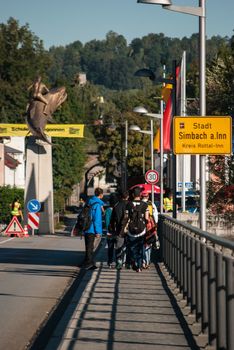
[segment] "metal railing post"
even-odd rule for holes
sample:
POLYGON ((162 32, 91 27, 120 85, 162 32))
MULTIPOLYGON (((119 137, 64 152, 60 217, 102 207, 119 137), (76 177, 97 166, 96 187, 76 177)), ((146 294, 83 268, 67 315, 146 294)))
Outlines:
POLYGON ((208 297, 209 299, 208 292, 208 259, 207 248, 205 244, 201 244, 201 266, 202 270, 201 271, 201 288, 202 288, 201 292, 202 318, 202 329, 203 333, 208 333, 208 297))
POLYGON ((227 345, 227 349, 234 349, 234 287, 233 266, 233 259, 227 258, 226 259, 226 320, 227 328, 226 326, 227 345))
POLYGON ((192 327, 203 347, 208 345, 219 350, 225 350, 234 349, 234 257, 234 243, 228 240, 198 229, 187 224, 165 215, 160 215, 160 223, 163 219, 162 231, 161 234, 163 243, 162 258, 167 268, 167 279, 171 277, 174 282, 169 284, 179 300, 185 316, 188 316, 187 321, 192 327), (180 300, 182 295, 185 300, 180 300), (174 288, 176 283, 178 288, 174 288))

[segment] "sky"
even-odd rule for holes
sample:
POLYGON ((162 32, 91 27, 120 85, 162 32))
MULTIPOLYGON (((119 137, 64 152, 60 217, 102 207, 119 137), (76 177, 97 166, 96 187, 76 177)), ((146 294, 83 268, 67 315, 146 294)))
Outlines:
MULTIPOLYGON (((181 38, 185 36, 189 37, 194 33, 198 32, 199 24, 198 17, 178 13, 164 10, 161 6, 137 3, 137 0, 44 0, 37 1, 33 0, 0 0, 0 23, 6 23, 10 16, 19 21, 20 26, 24 25, 28 22, 30 30, 43 41, 45 49, 49 49, 52 46, 65 46, 79 40, 84 44, 89 41, 94 39, 101 40, 105 39, 106 35, 109 31, 113 31, 124 36, 129 43, 135 38, 140 38, 150 33, 164 33, 165 36, 181 38)), ((214 35, 218 35, 231 37, 234 33, 234 0, 206 0, 207 15, 206 26, 207 37, 209 38, 214 35)), ((200 4, 198 0, 173 0, 173 5, 190 6, 196 7, 200 4)))

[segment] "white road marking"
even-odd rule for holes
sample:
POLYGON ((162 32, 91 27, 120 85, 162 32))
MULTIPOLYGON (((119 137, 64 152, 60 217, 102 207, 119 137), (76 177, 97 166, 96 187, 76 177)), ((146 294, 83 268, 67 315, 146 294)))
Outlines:
POLYGON ((11 238, 10 238, 4 241, 0 242, 0 244, 3 244, 14 239, 15 237, 11 238))

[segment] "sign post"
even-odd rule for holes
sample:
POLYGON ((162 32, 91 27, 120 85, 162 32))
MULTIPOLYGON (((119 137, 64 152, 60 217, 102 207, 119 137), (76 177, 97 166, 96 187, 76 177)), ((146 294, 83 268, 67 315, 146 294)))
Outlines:
POLYGON ((232 150, 232 118, 228 116, 220 117, 192 117, 177 117, 173 118, 174 128, 173 127, 174 133, 173 141, 174 139, 173 150, 175 154, 193 154, 208 155, 231 154, 232 150))
POLYGON ((159 173, 155 170, 148 170, 145 175, 145 178, 146 182, 153 185, 157 183, 159 179, 159 173))
POLYGON ((13 216, 13 217, 10 223, 6 229, 5 232, 6 235, 11 236, 15 236, 20 237, 24 234, 24 230, 18 220, 16 216, 13 216))
POLYGON ((159 178, 159 174, 156 170, 150 169, 152 170, 148 170, 145 175, 145 179, 147 183, 151 184, 151 197, 153 198, 151 198, 153 205, 154 203, 154 184, 156 184, 158 182, 159 178))
POLYGON ((39 227, 39 212, 41 208, 41 203, 36 199, 32 199, 28 201, 27 206, 28 212, 29 210, 28 217, 28 225, 32 230, 32 234, 34 237, 34 229, 38 229, 39 227))

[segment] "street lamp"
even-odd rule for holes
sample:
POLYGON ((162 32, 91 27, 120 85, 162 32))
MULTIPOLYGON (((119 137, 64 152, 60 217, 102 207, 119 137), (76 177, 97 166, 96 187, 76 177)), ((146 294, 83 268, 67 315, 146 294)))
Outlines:
MULTIPOLYGON (((141 132, 139 133, 150 135, 151 157, 151 168, 153 171, 154 167, 154 152, 153 143, 154 139, 153 124, 153 119, 151 119, 151 126, 150 131, 148 130, 142 130, 139 126, 135 125, 131 125, 129 128, 130 131, 132 131, 141 132)), ((154 185, 152 185, 151 194, 152 203, 154 203, 154 185)))
MULTIPOLYGON (((127 187, 127 167, 128 147, 128 121, 123 119, 121 114, 121 125, 122 125, 124 121, 124 134, 123 131, 122 127, 121 129, 121 187, 122 191, 126 191, 127 187)), ((110 131, 114 131, 117 129, 117 125, 112 118, 111 124, 107 127, 110 131)), ((116 164, 111 164, 113 165, 117 164, 116 163, 117 159, 116 160, 115 154, 109 163, 113 162, 116 164)))
POLYGON ((137 113, 139 113, 149 117, 159 119, 160 121, 160 212, 162 215, 163 211, 163 165, 164 153, 163 146, 164 148, 163 139, 163 102, 161 99, 161 103, 160 114, 148 113, 147 109, 141 106, 135 107, 133 111, 137 113))
MULTIPOLYGON (((201 116, 206 116, 206 85, 205 87, 206 77, 205 73, 206 65, 206 7, 205 9, 206 0, 199 0, 199 7, 181 6, 172 5, 172 0, 137 0, 138 3, 149 4, 162 5, 163 8, 169 10, 186 14, 197 16, 199 17, 199 60, 200 82, 200 112, 201 116)), ((205 176, 206 172, 206 155, 200 155, 200 226, 202 230, 206 230, 206 180, 205 176)))

